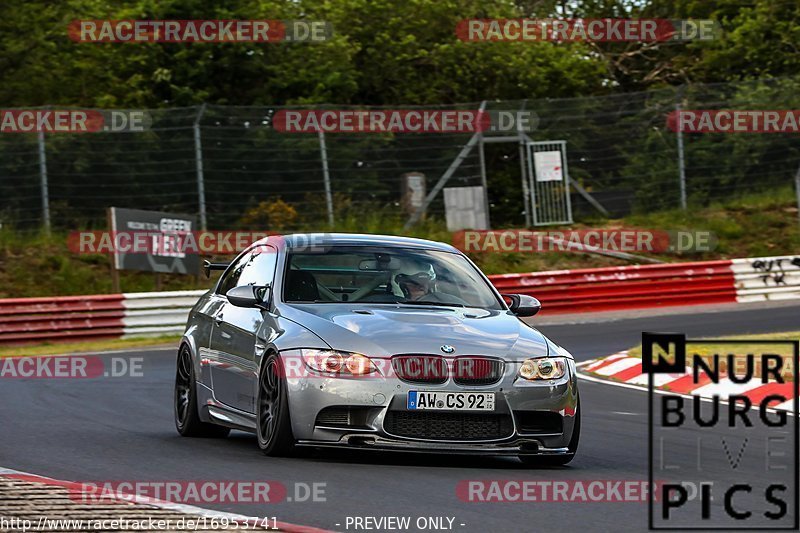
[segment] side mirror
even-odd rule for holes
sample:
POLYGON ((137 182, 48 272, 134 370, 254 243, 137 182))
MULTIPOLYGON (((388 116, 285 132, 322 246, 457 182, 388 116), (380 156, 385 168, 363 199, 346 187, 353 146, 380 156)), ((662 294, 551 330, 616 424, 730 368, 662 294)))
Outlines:
POLYGON ((245 285, 235 287, 229 290, 226 294, 229 302, 236 307, 248 308, 267 309, 268 298, 270 286, 261 286, 245 285))
POLYGON ((528 317, 536 315, 540 311, 542 306, 540 301, 536 298, 528 295, 520 294, 507 294, 502 296, 510 301, 509 308, 512 313, 519 317, 528 317))
POLYGON ((229 263, 212 263, 207 260, 203 260, 203 270, 206 278, 210 278, 211 272, 213 270, 223 270, 228 269, 229 263))

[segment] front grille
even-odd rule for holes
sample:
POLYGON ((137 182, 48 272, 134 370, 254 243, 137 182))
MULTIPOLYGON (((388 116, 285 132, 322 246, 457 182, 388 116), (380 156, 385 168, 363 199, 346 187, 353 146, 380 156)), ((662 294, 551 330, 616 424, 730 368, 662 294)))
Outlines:
POLYGON ((448 377, 448 371, 447 362, 443 357, 432 355, 400 355, 392 358, 393 369, 399 379, 412 383, 431 384, 441 384, 446 382, 448 377))
POLYGON ((438 355, 400 355, 392 358, 393 369, 398 378, 409 383, 428 384, 444 384, 451 375, 456 384, 468 386, 487 385, 499 382, 502 378, 504 370, 504 362, 498 359, 479 356, 461 356, 452 360, 452 368, 448 368, 448 360, 438 355))
POLYGON ((504 364, 501 360, 475 356, 468 357, 459 357, 454 360, 453 365, 453 379, 456 384, 469 386, 476 385, 488 385, 498 382, 502 378, 504 369, 504 364))
POLYGON ((463 440, 467 441, 500 439, 511 436, 513 432, 513 422, 510 415, 506 414, 449 413, 427 412, 388 411, 384 420, 384 428, 388 433, 398 436, 432 440, 463 440))

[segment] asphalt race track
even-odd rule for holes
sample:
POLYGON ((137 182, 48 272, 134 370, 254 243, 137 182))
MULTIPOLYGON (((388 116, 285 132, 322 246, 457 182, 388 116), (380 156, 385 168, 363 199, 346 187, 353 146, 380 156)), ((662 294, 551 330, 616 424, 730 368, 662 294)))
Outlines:
MULTIPOLYGON (((126 356, 144 356, 144 377, 80 380, 38 380, 4 379, 0 384, 0 466, 61 479, 80 481, 130 480, 277 480, 286 485, 291 496, 295 482, 325 483, 326 502, 308 503, 287 502, 263 505, 203 505, 249 516, 277 516, 278 520, 345 531, 347 516, 410 516, 413 524, 417 517, 454 517, 454 531, 621 531, 641 531, 647 528, 647 504, 641 503, 472 503, 459 500, 455 492, 458 481, 474 479, 641 480, 647 479, 647 397, 639 391, 584 381, 581 386, 583 426, 579 455, 569 468, 526 470, 514 459, 319 451, 306 458, 275 459, 262 456, 252 435, 234 432, 226 441, 179 438, 172 419, 172 390, 175 363, 173 351, 156 350, 125 353, 126 356)), ((736 308, 717 312, 615 320, 611 322, 541 327, 543 331, 572 352, 579 361, 610 354, 638 343, 642 330, 686 332, 690 337, 782 331, 799 328, 800 305, 757 309, 736 308)))

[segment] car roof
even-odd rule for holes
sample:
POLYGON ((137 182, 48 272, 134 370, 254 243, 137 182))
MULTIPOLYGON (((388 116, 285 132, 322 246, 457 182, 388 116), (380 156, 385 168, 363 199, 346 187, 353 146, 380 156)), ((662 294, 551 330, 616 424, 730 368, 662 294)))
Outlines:
POLYGON ((296 233, 298 234, 283 235, 278 237, 274 236, 261 240, 256 244, 266 244, 280 238, 285 244, 287 249, 298 248, 306 248, 310 246, 371 246, 415 248, 460 253, 456 248, 449 244, 429 240, 397 236, 347 233, 296 233))

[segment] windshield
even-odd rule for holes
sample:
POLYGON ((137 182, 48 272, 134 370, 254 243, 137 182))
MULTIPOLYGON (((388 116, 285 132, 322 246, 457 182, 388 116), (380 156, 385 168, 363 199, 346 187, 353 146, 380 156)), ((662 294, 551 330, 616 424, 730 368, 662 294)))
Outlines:
POLYGON ((468 307, 498 310, 503 308, 488 284, 473 265, 465 257, 455 253, 414 249, 367 247, 333 247, 321 251, 289 253, 283 298, 286 302, 309 303, 338 303, 347 302, 370 303, 392 303, 468 307))

